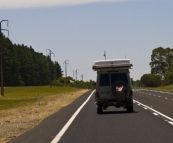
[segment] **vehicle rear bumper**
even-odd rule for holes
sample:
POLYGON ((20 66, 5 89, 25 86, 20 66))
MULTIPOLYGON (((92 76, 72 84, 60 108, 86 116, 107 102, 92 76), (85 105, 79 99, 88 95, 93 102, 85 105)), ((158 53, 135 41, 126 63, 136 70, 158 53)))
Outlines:
MULTIPOLYGON (((97 101, 95 102, 97 106, 112 106, 121 107, 125 107, 125 109, 128 105, 129 107, 129 103, 132 104, 134 104, 130 102, 131 100, 132 99, 126 100, 128 99, 124 100, 118 101, 115 99, 97 99, 97 101)), ((131 104, 130 106, 132 106, 131 104)))

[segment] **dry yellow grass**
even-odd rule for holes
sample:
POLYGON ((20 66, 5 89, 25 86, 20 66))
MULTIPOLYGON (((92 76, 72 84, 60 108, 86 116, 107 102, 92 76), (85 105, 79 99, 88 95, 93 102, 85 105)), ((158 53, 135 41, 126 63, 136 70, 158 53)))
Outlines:
POLYGON ((61 96, 54 95, 48 100, 41 102, 40 106, 36 103, 30 106, 26 107, 22 107, 14 109, 5 110, 0 112, 0 143, 5 143, 20 135, 39 124, 42 120, 61 109, 62 108, 73 102, 76 99, 89 90, 85 89, 83 90, 81 90, 74 93, 74 92, 63 94, 59 95, 61 96))

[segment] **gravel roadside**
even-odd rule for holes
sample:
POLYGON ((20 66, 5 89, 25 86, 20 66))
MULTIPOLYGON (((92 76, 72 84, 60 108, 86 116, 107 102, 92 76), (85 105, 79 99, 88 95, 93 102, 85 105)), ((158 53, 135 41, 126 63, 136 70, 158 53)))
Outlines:
POLYGON ((12 139, 20 135, 39 124, 42 120, 61 109, 62 108, 73 102, 76 99, 88 91, 87 89, 86 89, 75 92, 66 94, 56 95, 51 96, 49 100, 41 102, 40 107, 36 102, 35 104, 31 106, 18 108, 14 109, 6 110, 0 112, 0 143, 6 143, 12 139))

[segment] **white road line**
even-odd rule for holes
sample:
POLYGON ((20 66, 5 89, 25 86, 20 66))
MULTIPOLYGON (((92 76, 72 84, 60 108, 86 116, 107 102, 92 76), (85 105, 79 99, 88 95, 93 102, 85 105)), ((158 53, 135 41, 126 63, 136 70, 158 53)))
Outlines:
POLYGON ((154 96, 156 96, 155 94, 154 96))
POLYGON ((160 97, 162 96, 157 96, 160 97))
POLYGON ((173 124, 173 122, 169 121, 167 122, 170 123, 172 126, 173 124))
POLYGON ((144 107, 145 110, 149 109, 145 107, 144 107))
POLYGON ((165 115, 160 112, 149 107, 135 100, 134 101, 139 104, 140 104, 145 107, 160 115, 164 117, 173 122, 173 119, 165 115))
POLYGON ((162 93, 164 92, 162 91, 158 91, 162 93))
POLYGON ((167 99, 169 98, 164 98, 167 99))
MULTIPOLYGON (((151 90, 150 91, 156 92, 167 93, 169 94, 173 94, 173 93, 169 92, 164 91, 166 92, 162 91, 151 90)), ((144 90, 149 91, 149 90, 143 89, 141 90, 144 90)))
POLYGON ((51 142, 52 143, 58 143, 61 138, 71 124, 75 118, 79 113, 84 106, 89 100, 93 94, 95 90, 94 90, 84 103, 80 106, 77 110, 69 120, 61 130, 51 142))
POLYGON ((152 113, 157 116, 159 115, 157 113, 152 113))

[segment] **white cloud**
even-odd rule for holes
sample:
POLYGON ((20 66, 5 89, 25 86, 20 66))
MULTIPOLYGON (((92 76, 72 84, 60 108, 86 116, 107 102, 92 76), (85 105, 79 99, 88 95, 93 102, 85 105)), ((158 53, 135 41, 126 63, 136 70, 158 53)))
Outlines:
POLYGON ((5 9, 18 8, 22 8, 39 7, 43 7, 60 6, 75 5, 80 4, 92 3, 101 2, 120 2, 131 1, 135 1, 133 0, 0 0, 0 9, 5 9))

